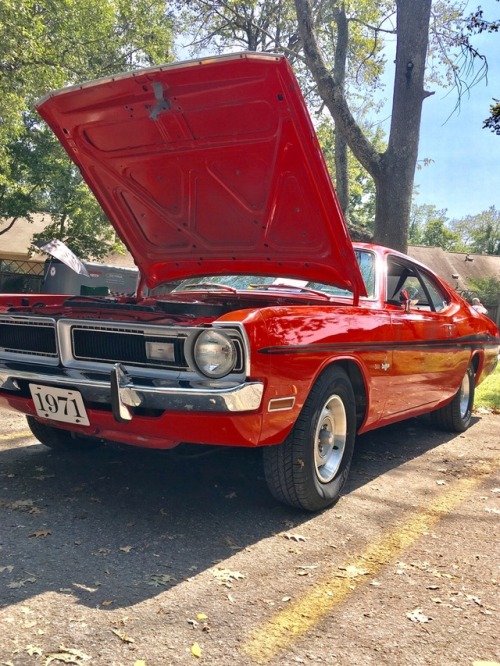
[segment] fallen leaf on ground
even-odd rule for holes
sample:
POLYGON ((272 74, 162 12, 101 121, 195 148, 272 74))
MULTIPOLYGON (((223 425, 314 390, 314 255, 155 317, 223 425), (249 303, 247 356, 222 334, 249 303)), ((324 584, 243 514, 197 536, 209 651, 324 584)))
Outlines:
POLYGON ((33 583, 37 582, 35 577, 30 577, 28 578, 12 582, 7 585, 8 588, 13 589, 24 587, 25 583, 33 583))
POLYGON ((63 644, 60 647, 60 652, 56 653, 50 653, 45 659, 43 663, 44 666, 48 666, 54 661, 60 661, 64 663, 71 664, 80 664, 84 661, 91 659, 91 657, 78 650, 74 649, 66 648, 63 644))
MULTIPOLYGON (((10 506, 13 510, 17 510, 31 512, 36 507, 31 499, 27 499, 25 500, 20 500, 13 502, 10 506)), ((38 511, 42 511, 39 508, 38 511)))
POLYGON ((423 614, 421 609, 417 608, 412 611, 407 613, 406 615, 408 619, 409 619, 413 622, 420 623, 426 623, 433 619, 423 614))
POLYGON ((318 568, 318 566, 316 565, 300 565, 295 567, 295 568, 299 570, 297 571, 297 575, 302 576, 310 575, 308 574, 313 570, 318 568))
POLYGON ((134 639, 129 636, 125 633, 115 629, 110 630, 124 642, 127 643, 134 643, 134 639))
POLYGON ((148 583, 148 584, 156 587, 165 586, 171 582, 176 580, 175 577, 168 574, 152 574, 148 583))
MULTIPOLYGON (((351 578, 355 578, 363 575, 367 575, 371 572, 365 569, 361 569, 353 565, 346 566, 348 567, 338 566, 339 570, 346 572, 344 577, 351 578)), ((340 573, 335 575, 340 576, 340 573)))
POLYGON ((231 537, 227 536, 224 538, 224 542, 232 549, 239 550, 241 547, 235 543, 233 539, 231 537))
POLYGON ((294 534, 286 533, 285 532, 284 537, 289 540, 293 540, 297 542, 304 542, 308 540, 310 538, 299 534, 294 534))
POLYGON ((45 530, 37 530, 30 534, 29 537, 37 537, 35 538, 42 537, 46 537, 52 534, 52 531, 49 529, 45 530))
POLYGON ((215 568, 210 571, 214 577, 220 585, 224 585, 229 588, 233 587, 232 586, 232 581, 239 580, 245 578, 245 576, 239 572, 226 569, 215 568))
POLYGON ((201 648, 198 643, 194 643, 191 647, 191 651, 194 656, 198 658, 201 657, 202 652, 201 648))
POLYGON ((467 600, 472 601, 476 604, 480 606, 482 606, 481 600, 476 596, 467 594, 466 597, 467 600))
POLYGON ((91 587, 87 585, 74 582, 73 585, 75 587, 83 590, 90 593, 95 593, 99 588, 99 584, 96 583, 96 587, 91 587))
POLYGON ((106 556, 111 552, 110 549, 104 548, 100 548, 94 553, 91 554, 96 555, 102 555, 106 556))

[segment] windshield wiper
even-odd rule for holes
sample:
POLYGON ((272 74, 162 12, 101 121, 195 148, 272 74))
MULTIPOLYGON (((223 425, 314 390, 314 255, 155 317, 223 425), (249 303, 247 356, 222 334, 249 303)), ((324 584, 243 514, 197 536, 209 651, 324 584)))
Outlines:
POLYGON ((227 285, 215 283, 207 282, 201 282, 199 283, 193 283, 182 285, 181 291, 192 290, 196 290, 197 288, 218 290, 233 293, 238 293, 238 290, 234 288, 227 285))
POLYGON ((331 297, 323 292, 309 288, 304 286, 300 286, 283 284, 251 284, 248 289, 269 290, 285 290, 291 293, 298 291, 311 294, 322 297, 324 299, 330 301, 331 297))

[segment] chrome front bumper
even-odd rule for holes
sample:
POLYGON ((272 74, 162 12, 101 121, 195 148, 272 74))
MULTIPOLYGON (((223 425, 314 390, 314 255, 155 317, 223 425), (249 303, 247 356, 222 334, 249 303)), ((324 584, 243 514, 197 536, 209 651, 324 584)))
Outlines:
POLYGON ((86 372, 70 368, 38 367, 30 371, 24 364, 4 363, 0 365, 0 390, 16 393, 22 390, 19 382, 46 384, 62 388, 71 388, 79 390, 85 402, 94 402, 111 405, 115 419, 121 423, 133 419, 133 408, 138 408, 192 412, 209 412, 232 413, 252 411, 258 409, 261 404, 264 386, 262 382, 229 383, 218 380, 178 381, 147 377, 143 377, 124 368, 123 364, 115 364, 109 374, 101 372, 86 372))

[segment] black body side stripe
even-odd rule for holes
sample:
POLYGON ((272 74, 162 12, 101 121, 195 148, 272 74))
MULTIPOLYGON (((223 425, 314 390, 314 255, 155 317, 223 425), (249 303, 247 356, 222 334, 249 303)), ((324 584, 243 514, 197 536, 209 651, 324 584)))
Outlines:
POLYGON ((316 353, 346 353, 376 351, 427 350, 431 351, 442 350, 452 350, 466 347, 474 350, 500 346, 500 339, 486 336, 467 336, 451 340, 437 339, 433 340, 411 341, 382 341, 378 342, 329 344, 285 345, 266 347, 259 349, 259 353, 266 354, 293 354, 316 353))

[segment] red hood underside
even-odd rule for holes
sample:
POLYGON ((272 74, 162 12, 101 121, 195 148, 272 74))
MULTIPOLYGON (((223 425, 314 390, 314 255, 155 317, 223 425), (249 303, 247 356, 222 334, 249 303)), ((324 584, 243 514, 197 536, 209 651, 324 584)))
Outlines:
POLYGON ((38 108, 80 170, 151 287, 166 280, 205 274, 243 273, 285 276, 330 283, 364 294, 364 289, 352 246, 310 118, 291 68, 284 57, 259 54, 238 54, 142 70, 85 84, 51 94, 39 103, 38 108))

